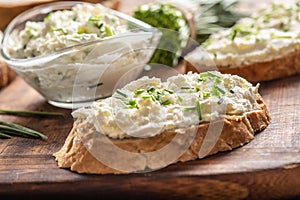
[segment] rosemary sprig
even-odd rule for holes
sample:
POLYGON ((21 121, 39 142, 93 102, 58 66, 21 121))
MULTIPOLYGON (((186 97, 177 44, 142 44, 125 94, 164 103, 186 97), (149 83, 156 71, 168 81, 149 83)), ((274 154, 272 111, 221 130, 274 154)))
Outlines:
POLYGON ((0 131, 4 132, 8 134, 15 134, 15 135, 31 137, 36 138, 40 138, 46 140, 49 138, 43 134, 39 132, 28 128, 23 126, 12 123, 1 121, 0 122, 0 131))
POLYGON ((64 116, 64 114, 60 113, 52 112, 36 111, 30 111, 14 110, 6 110, 0 109, 0 113, 4 114, 19 115, 36 115, 53 116, 64 116))

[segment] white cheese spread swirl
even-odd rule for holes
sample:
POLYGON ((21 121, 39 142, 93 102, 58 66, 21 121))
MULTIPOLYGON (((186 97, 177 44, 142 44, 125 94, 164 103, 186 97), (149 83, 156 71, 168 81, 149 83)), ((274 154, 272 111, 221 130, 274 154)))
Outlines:
POLYGON ((187 60, 197 66, 201 64, 212 65, 212 59, 218 67, 242 66, 257 62, 268 61, 299 50, 300 48, 300 16, 299 12, 300 8, 300 1, 288 1, 290 2, 279 3, 277 2, 267 6, 259 10, 251 16, 240 20, 232 27, 211 35, 208 40, 186 56, 187 60), (200 52, 209 52, 204 54, 200 52))
POLYGON ((187 127, 201 123, 219 119, 227 115, 240 115, 246 112, 258 109, 257 97, 259 85, 253 86, 247 81, 239 76, 219 73, 215 71, 210 71, 199 74, 195 73, 182 74, 168 78, 167 82, 163 82, 158 78, 154 78, 144 77, 130 83, 121 89, 118 89, 112 96, 101 101, 95 102, 89 107, 77 109, 72 114, 74 118, 79 118, 90 123, 94 124, 97 131, 112 138, 119 139, 131 137, 151 137, 159 134, 167 130, 187 127))
POLYGON ((30 58, 51 53, 61 49, 79 44, 85 42, 97 40, 97 39, 111 36, 125 32, 126 28, 120 24, 120 19, 110 14, 99 4, 85 4, 76 4, 69 10, 60 10, 49 13, 43 20, 38 22, 32 21, 27 21, 23 30, 19 31, 16 30, 13 34, 13 40, 10 41, 9 50, 10 55, 14 58, 30 58))

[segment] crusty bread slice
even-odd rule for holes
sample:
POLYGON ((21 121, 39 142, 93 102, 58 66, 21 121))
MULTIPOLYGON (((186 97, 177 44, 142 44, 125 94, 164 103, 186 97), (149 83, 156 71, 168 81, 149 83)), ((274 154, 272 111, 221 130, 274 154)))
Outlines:
MULTIPOLYGON (((77 130, 83 131, 85 136, 91 138, 97 135, 94 125, 82 122, 77 119, 64 144, 61 149, 53 154, 60 168, 68 168, 79 173, 98 174, 115 174, 132 173, 149 169, 154 170, 178 162, 184 162, 198 159, 200 151, 207 134, 209 127, 215 127, 222 126, 219 136, 212 147, 206 154, 200 155, 201 158, 223 151, 228 151, 241 146, 249 142, 254 138, 254 134, 266 128, 270 122, 271 118, 265 103, 259 94, 256 102, 259 104, 259 109, 239 115, 227 116, 220 120, 209 123, 202 123, 198 126, 168 131, 153 137, 145 138, 111 139, 110 141, 116 146, 130 152, 137 153, 138 156, 131 160, 125 159, 120 162, 127 170, 118 170, 106 165, 94 157, 91 152, 101 151, 105 147, 106 143, 101 137, 95 137, 92 147, 92 151, 87 150, 85 143, 83 143, 80 135, 77 130), (187 134, 193 136, 190 144, 182 154, 176 159, 170 163, 161 163, 165 160, 153 159, 147 159, 143 153, 156 151, 169 144, 172 139, 178 134, 185 139, 187 134)), ((108 152, 107 157, 112 159, 115 157, 114 152, 108 152)), ((183 145, 183 140, 179 139, 177 145, 183 145)))
MULTIPOLYGON (((270 60, 260 62, 256 62, 248 65, 236 66, 217 66, 218 70, 222 73, 230 74, 234 74, 240 76, 244 78, 248 81, 252 83, 256 83, 264 81, 274 80, 294 75, 300 73, 300 51, 295 51, 297 52, 292 53, 270 60)), ((186 72, 190 71, 199 73, 199 69, 202 67, 196 67, 191 63, 185 60, 184 63, 186 72)))

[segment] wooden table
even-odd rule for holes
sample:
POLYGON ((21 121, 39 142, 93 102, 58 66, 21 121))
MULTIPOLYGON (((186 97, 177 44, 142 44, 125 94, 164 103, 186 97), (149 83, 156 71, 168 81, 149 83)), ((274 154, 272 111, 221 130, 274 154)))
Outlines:
POLYGON ((161 170, 154 172, 126 175, 81 175, 68 170, 58 168, 52 154, 62 146, 72 126, 73 120, 70 114, 72 110, 67 110, 54 107, 48 104, 43 97, 25 83, 21 78, 17 78, 7 87, 0 91, 0 108, 4 109, 27 110, 45 110, 65 113, 65 117, 33 117, 0 115, 0 120, 21 124, 45 133, 50 138, 46 141, 26 138, 14 137, 8 140, 0 139, 0 198, 9 197, 38 198, 79 197, 77 198, 99 197, 109 199, 116 197, 124 199, 252 199, 288 199, 300 197, 300 76, 294 76, 283 79, 261 83, 260 92, 267 104, 272 117, 272 122, 264 131, 256 135, 255 139, 248 144, 229 152, 219 153, 201 160, 175 164, 161 170))

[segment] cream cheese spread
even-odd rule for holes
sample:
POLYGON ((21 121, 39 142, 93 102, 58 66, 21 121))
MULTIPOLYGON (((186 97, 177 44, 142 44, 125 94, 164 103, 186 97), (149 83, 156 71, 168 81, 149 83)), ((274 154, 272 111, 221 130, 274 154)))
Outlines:
MULTIPOLYGON (((134 18, 103 7, 101 4, 77 3, 74 2, 70 8, 62 10, 54 10, 51 12, 40 21, 26 21, 24 29, 19 26, 15 27, 10 32, 6 34, 5 46, 4 50, 11 59, 11 67, 17 71, 21 77, 25 79, 31 86, 35 88, 53 105, 66 108, 75 108, 100 98, 111 96, 113 89, 121 77, 134 68, 142 66, 148 62, 159 40, 159 32, 150 26, 141 22, 136 22, 134 18)), ((135 80, 143 69, 141 67, 126 75, 128 79, 135 80)), ((41 11, 31 10, 28 15, 36 14, 41 11)))
POLYGON ((259 10, 251 16, 240 20, 234 26, 211 35, 209 39, 187 55, 185 59, 197 66, 201 64, 207 65, 211 65, 213 60, 218 67, 238 66, 245 65, 257 62, 268 61, 296 51, 300 49, 300 1, 290 1, 282 3, 275 2, 259 10))
POLYGON ((210 71, 199 74, 197 73, 180 74, 176 76, 169 77, 165 83, 158 78, 143 77, 128 84, 121 89, 116 90, 112 96, 101 101, 94 102, 91 106, 78 109, 72 112, 72 116, 93 124, 97 131, 112 138, 119 139, 131 137, 151 137, 159 134, 167 130, 187 127, 201 123, 216 120, 228 115, 241 115, 249 111, 257 110, 259 106, 257 102, 259 85, 254 86, 244 79, 236 75, 222 74, 216 71, 210 71))
POLYGON ((23 30, 14 32, 14 39, 11 43, 9 51, 10 55, 14 58, 29 58, 52 53, 60 49, 85 42, 97 40, 97 39, 111 36, 125 32, 126 28, 120 25, 120 22, 118 18, 106 12, 100 4, 75 4, 71 10, 60 10, 51 12, 41 21, 37 22, 31 21, 27 21, 23 30))

